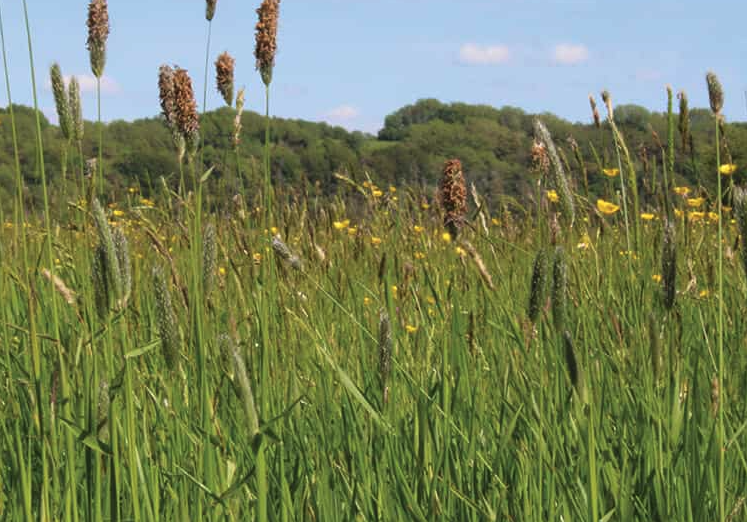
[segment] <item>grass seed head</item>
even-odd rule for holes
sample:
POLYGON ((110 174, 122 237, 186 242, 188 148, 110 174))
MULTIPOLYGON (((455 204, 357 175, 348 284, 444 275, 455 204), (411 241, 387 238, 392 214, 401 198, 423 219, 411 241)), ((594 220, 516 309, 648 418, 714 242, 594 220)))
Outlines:
POLYGON ((462 165, 459 159, 452 159, 446 161, 444 165, 442 178, 440 184, 440 198, 445 211, 444 220, 444 226, 451 235, 452 239, 456 238, 460 229, 462 228, 467 210, 467 193, 465 179, 462 169, 462 165))
POLYGON ((724 102, 724 95, 722 86, 716 74, 711 71, 706 74, 706 79, 709 97, 710 106, 713 113, 718 117, 720 117, 724 102))
POLYGON ((73 136, 73 126, 68 95, 62 74, 59 64, 55 63, 50 67, 50 77, 57 115, 58 115, 60 129, 63 136, 66 141, 70 141, 73 136))
POLYGON ((206 0, 206 20, 208 21, 212 21, 214 17, 216 8, 217 0, 206 0))
POLYGON ((174 369, 178 363, 179 347, 179 339, 176 316, 173 308, 169 284, 164 269, 160 266, 156 266, 153 270, 152 275, 156 306, 156 319, 161 342, 162 351, 168 368, 174 369))
POLYGON ((106 0, 92 0, 89 5, 87 25, 88 29, 87 47, 89 51, 90 62, 92 71, 95 76, 100 79, 103 74, 106 56, 106 41, 108 37, 110 29, 107 2, 106 0))
POLYGON ((554 187, 558 194, 561 207, 561 211, 564 217, 572 227, 575 217, 575 209, 573 201, 573 197, 565 173, 564 168, 550 133, 547 128, 538 117, 534 119, 534 127, 535 139, 543 145, 547 151, 552 169, 552 179, 554 187))
POLYGON ((534 260, 533 267, 528 308, 528 318, 532 323, 536 323, 542 308, 546 299, 547 291, 548 260, 547 251, 543 248, 537 252, 534 260))
POLYGON ((258 20, 256 25, 255 42, 256 40, 255 49, 256 67, 260 72, 264 85, 269 86, 272 80, 272 76, 277 48, 277 32, 279 13, 279 6, 280 0, 264 0, 257 10, 258 20))
POLYGON ((195 153, 199 145, 199 119, 197 109, 197 103, 195 99, 191 78, 186 70, 177 67, 174 72, 173 77, 173 97, 175 117, 175 125, 185 142, 187 151, 191 156, 195 153))
POLYGON ((601 128, 601 121, 596 102, 592 94, 589 95, 589 100, 592 112, 593 120, 594 124, 597 129, 601 128))
POLYGON ((566 329, 568 310, 567 302, 568 300, 568 281, 567 266, 563 247, 558 246, 555 251, 553 266, 553 276, 552 295, 551 297, 554 323, 557 331, 562 332, 566 329))
POLYGON ((107 301, 109 304, 115 299, 118 304, 123 300, 124 294, 124 283, 122 275, 117 247, 114 240, 114 236, 109 225, 107 217, 103 209, 96 198, 93 199, 93 216, 99 240, 99 245, 103 248, 104 274, 109 291, 107 301))
POLYGON ((259 417, 256 409, 256 405, 251 385, 242 353, 234 341, 230 336, 224 334, 220 337, 219 341, 222 353, 229 353, 233 365, 233 369, 235 389, 241 401, 242 407, 246 416, 249 430, 250 439, 253 439, 256 434, 259 433, 259 417))
POLYGON ((276 255, 291 265, 292 268, 299 270, 303 267, 300 258, 292 253, 289 247, 281 240, 279 236, 275 236, 272 240, 272 247, 276 255))
POLYGON ((681 137, 683 151, 687 149, 690 134, 689 127, 690 120, 689 111, 689 104, 687 95, 684 91, 680 91, 677 96, 679 101, 679 114, 678 127, 681 137))
POLYGON ((207 300, 213 288, 214 284, 217 267, 217 249, 216 230, 211 222, 205 228, 203 236, 203 294, 207 300))
POLYGON ((571 334, 567 330, 563 332, 564 348, 564 354, 567 368, 571 382, 578 395, 583 399, 582 378, 582 372, 577 360, 574 348, 573 341, 571 334))
POLYGON ((84 123, 82 113, 82 107, 79 82, 77 78, 73 76, 70 81, 68 88, 69 102, 69 110, 71 118, 72 128, 72 139, 79 144, 81 144, 84 136, 84 123))
POLYGON ((106 250, 100 242, 94 252, 91 270, 92 284, 94 296, 94 303, 95 309, 100 319, 105 319, 109 313, 110 307, 110 285, 106 265, 106 250))
POLYGON ((393 345, 393 341, 390 320, 386 311, 383 308, 380 312, 378 348, 379 346, 379 373, 382 385, 384 402, 388 402, 388 381, 391 370, 391 358, 393 345))
POLYGON ((117 309, 124 309, 129 301, 132 287, 132 280, 131 263, 129 245, 125 235, 121 228, 115 228, 112 232, 112 236, 118 262, 118 267, 121 280, 121 295, 118 296, 117 309))
POLYGON ((219 55, 215 63, 216 71, 216 77, 217 89, 222 96, 226 104, 230 107, 233 102, 234 79, 235 59, 226 52, 219 55))
POLYGON ((234 147, 238 147, 240 143, 240 137, 242 128, 242 124, 241 122, 243 113, 245 96, 245 89, 242 87, 238 92, 236 98, 236 114, 234 120, 234 126, 232 140, 234 147))

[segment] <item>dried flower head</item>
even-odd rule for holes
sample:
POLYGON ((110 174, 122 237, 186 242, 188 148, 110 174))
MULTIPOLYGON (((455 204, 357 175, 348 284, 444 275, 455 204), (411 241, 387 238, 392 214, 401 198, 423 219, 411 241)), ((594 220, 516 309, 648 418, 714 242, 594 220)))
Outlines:
POLYGON ((190 154, 194 154, 199 144, 199 119, 197 109, 197 104, 195 98, 191 80, 187 71, 177 67, 174 72, 173 79, 173 97, 175 116, 175 123, 176 127, 186 143, 187 150, 190 154))
POLYGON ((532 170, 541 174, 542 175, 549 173, 550 167, 550 162, 546 148, 541 142, 536 139, 534 139, 531 150, 531 158, 532 170))
POLYGON ((216 8, 217 0, 206 0, 206 20, 208 21, 212 21, 215 13, 216 8))
POLYGON ((279 12, 279 6, 280 0, 263 0, 261 6, 257 9, 258 21, 256 25, 256 32, 255 37, 256 43, 255 48, 256 68, 260 71, 263 82, 267 87, 271 83, 275 57, 277 48, 277 31, 279 12))
POLYGON ((601 122, 600 117, 594 97, 590 93, 589 100, 591 108, 595 127, 600 128, 601 126, 601 122))
POLYGON ((706 76, 706 80, 708 89, 710 105, 711 109, 716 116, 720 116, 724 101, 724 96, 722 86, 715 73, 709 71, 706 76))
POLYGON ((292 253, 289 247, 281 240, 279 236, 275 236, 272 240, 272 247, 276 255, 277 255, 283 260, 289 263, 293 269, 299 270, 303 267, 300 258, 292 253))
POLYGON ((179 161, 181 162, 185 152, 185 141, 177 125, 177 119, 175 98, 174 91, 174 69, 167 65, 161 65, 159 69, 159 80, 158 80, 160 104, 163 116, 167 126, 171 132, 174 145, 178 152, 179 161))
POLYGON ((50 77, 53 94, 61 132, 65 140, 69 141, 72 137, 72 120, 69 108, 69 100, 59 64, 55 63, 50 67, 50 77))
POLYGON ((89 5, 87 25, 88 29, 87 49, 88 47, 92 72, 98 79, 102 76, 105 64, 106 41, 108 37, 110 29, 107 2, 106 0, 92 0, 89 5))
POLYGON ((464 217, 467 211, 467 196, 466 185, 461 162, 457 159, 452 159, 445 162, 443 170, 443 175, 440 184, 440 196, 442 204, 445 210, 444 225, 453 239, 457 237, 459 230, 464 225, 464 217))
POLYGON ((73 76, 70 81, 68 88, 69 102, 69 109, 72 125, 72 137, 74 141, 80 144, 82 142, 84 134, 84 124, 82 114, 82 109, 79 80, 73 76))
POLYGON ((222 96, 227 106, 231 106, 233 102, 234 76, 235 60, 227 51, 219 55, 215 63, 216 71, 216 77, 217 89, 222 96))

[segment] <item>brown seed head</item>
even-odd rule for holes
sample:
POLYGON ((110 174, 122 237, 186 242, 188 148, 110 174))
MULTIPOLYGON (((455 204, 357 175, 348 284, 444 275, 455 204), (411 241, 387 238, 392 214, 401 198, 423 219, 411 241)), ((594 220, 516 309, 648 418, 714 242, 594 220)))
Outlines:
POLYGON ((206 17, 207 21, 212 21, 213 17, 214 17, 217 1, 218 0, 206 0, 206 17))
POLYGON ((234 76, 235 59, 228 54, 228 52, 221 53, 215 63, 216 71, 216 78, 217 88, 227 105, 231 106, 233 102, 234 76))
POLYGON ((710 105, 711 109, 716 116, 720 116, 724 101, 724 96, 721 84, 714 72, 707 72, 706 79, 708 89, 710 105))
POLYGON ((599 113, 597 107, 596 103, 592 95, 590 93, 589 98, 589 100, 592 111, 593 119, 595 127, 600 128, 601 126, 601 122, 599 113))
POLYGON ((173 81, 173 91, 176 120, 176 127, 184 139, 190 152, 194 152, 197 148, 199 141, 199 120, 197 110, 197 104, 195 99, 191 80, 187 71, 177 67, 174 72, 173 81))
POLYGON ((467 211, 467 194, 465 180, 462 170, 462 163, 457 159, 447 160, 444 166, 442 179, 440 185, 440 196, 442 204, 445 210, 444 224, 452 237, 456 238, 459 230, 464 225, 464 217, 467 211))
POLYGON ((107 0, 92 0, 89 5, 88 18, 87 22, 88 32, 87 47, 89 51, 91 67, 93 73, 98 79, 102 76, 105 64, 106 41, 110 30, 107 4, 107 0))
POLYGON ((533 142, 531 150, 531 161, 533 170, 543 175, 548 174, 550 167, 550 160, 545 146, 539 141, 536 138, 533 142))
POLYGON ((604 90, 601 94, 602 99, 604 103, 608 113, 608 120, 614 120, 614 114, 612 104, 611 96, 608 90, 604 90))
POLYGON ((256 68, 260 71, 264 84, 268 86, 271 82, 277 45, 276 41, 280 0, 263 0, 261 6, 257 9, 258 19, 255 37, 256 43, 255 48, 256 68))

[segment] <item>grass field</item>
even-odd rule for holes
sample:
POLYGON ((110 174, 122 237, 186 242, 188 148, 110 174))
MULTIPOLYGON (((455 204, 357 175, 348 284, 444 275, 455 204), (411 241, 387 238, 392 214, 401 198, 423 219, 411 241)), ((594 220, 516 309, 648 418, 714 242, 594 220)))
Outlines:
MULTIPOLYGON (((79 188, 63 211, 25 212, 22 169, 17 165, 17 200, 1 204, 0 259, 0 520, 25 521, 449 520, 744 521, 747 484, 747 390, 745 254, 740 235, 747 233, 747 196, 730 182, 735 166, 721 156, 719 86, 715 76, 708 76, 717 160, 705 187, 677 185, 668 160, 648 196, 638 193, 641 174, 611 116, 601 124, 618 167, 606 167, 612 202, 585 196, 580 174, 567 171, 542 123, 536 125, 535 165, 526 172, 536 182, 537 196, 525 206, 488 210, 452 161, 446 166, 439 194, 341 177, 339 196, 320 199, 309 186, 273 190, 265 153, 265 179, 228 201, 214 200, 212 171, 199 168, 199 141, 189 127, 196 105, 190 88, 168 101, 192 107, 174 116, 175 153, 183 156, 179 187, 161 186, 147 197, 134 185, 122 199, 109 201, 100 193, 101 163, 69 166, 79 188)), ((100 24, 102 0, 94 0, 89 44, 94 65, 105 42, 100 24)), ((673 158, 676 122, 670 93, 670 134, 665 155, 673 158)), ((269 102, 272 65, 257 51, 269 102)), ((76 142, 74 109, 70 121, 72 159, 76 142)))

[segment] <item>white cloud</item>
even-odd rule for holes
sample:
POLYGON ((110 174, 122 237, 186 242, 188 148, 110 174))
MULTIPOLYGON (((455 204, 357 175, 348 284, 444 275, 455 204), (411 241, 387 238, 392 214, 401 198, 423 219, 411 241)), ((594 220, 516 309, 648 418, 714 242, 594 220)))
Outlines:
POLYGON ((344 121, 353 119, 360 115, 360 111, 356 107, 349 105, 341 105, 328 111, 324 115, 324 117, 331 120, 340 121, 344 121))
POLYGON ((484 46, 468 43, 461 46, 459 53, 459 61, 464 64, 471 65, 492 65, 506 63, 509 59, 511 53, 507 46, 501 45, 492 45, 484 46))
MULTIPOLYGON (((84 74, 82 75, 76 75, 80 86, 81 93, 96 93, 97 81, 96 77, 90 74, 84 74)), ((121 87, 115 80, 105 75, 101 77, 101 92, 104 94, 117 94, 121 92, 121 87)), ((63 76, 66 86, 69 86, 69 83, 72 77, 71 75, 67 75, 63 76)), ((46 85, 47 90, 51 90, 51 81, 47 78, 46 85)))
POLYGON ((577 64, 588 60, 589 56, 589 51, 587 47, 583 45, 569 44, 557 44, 553 51, 553 57, 555 62, 560 64, 569 65, 577 64))

